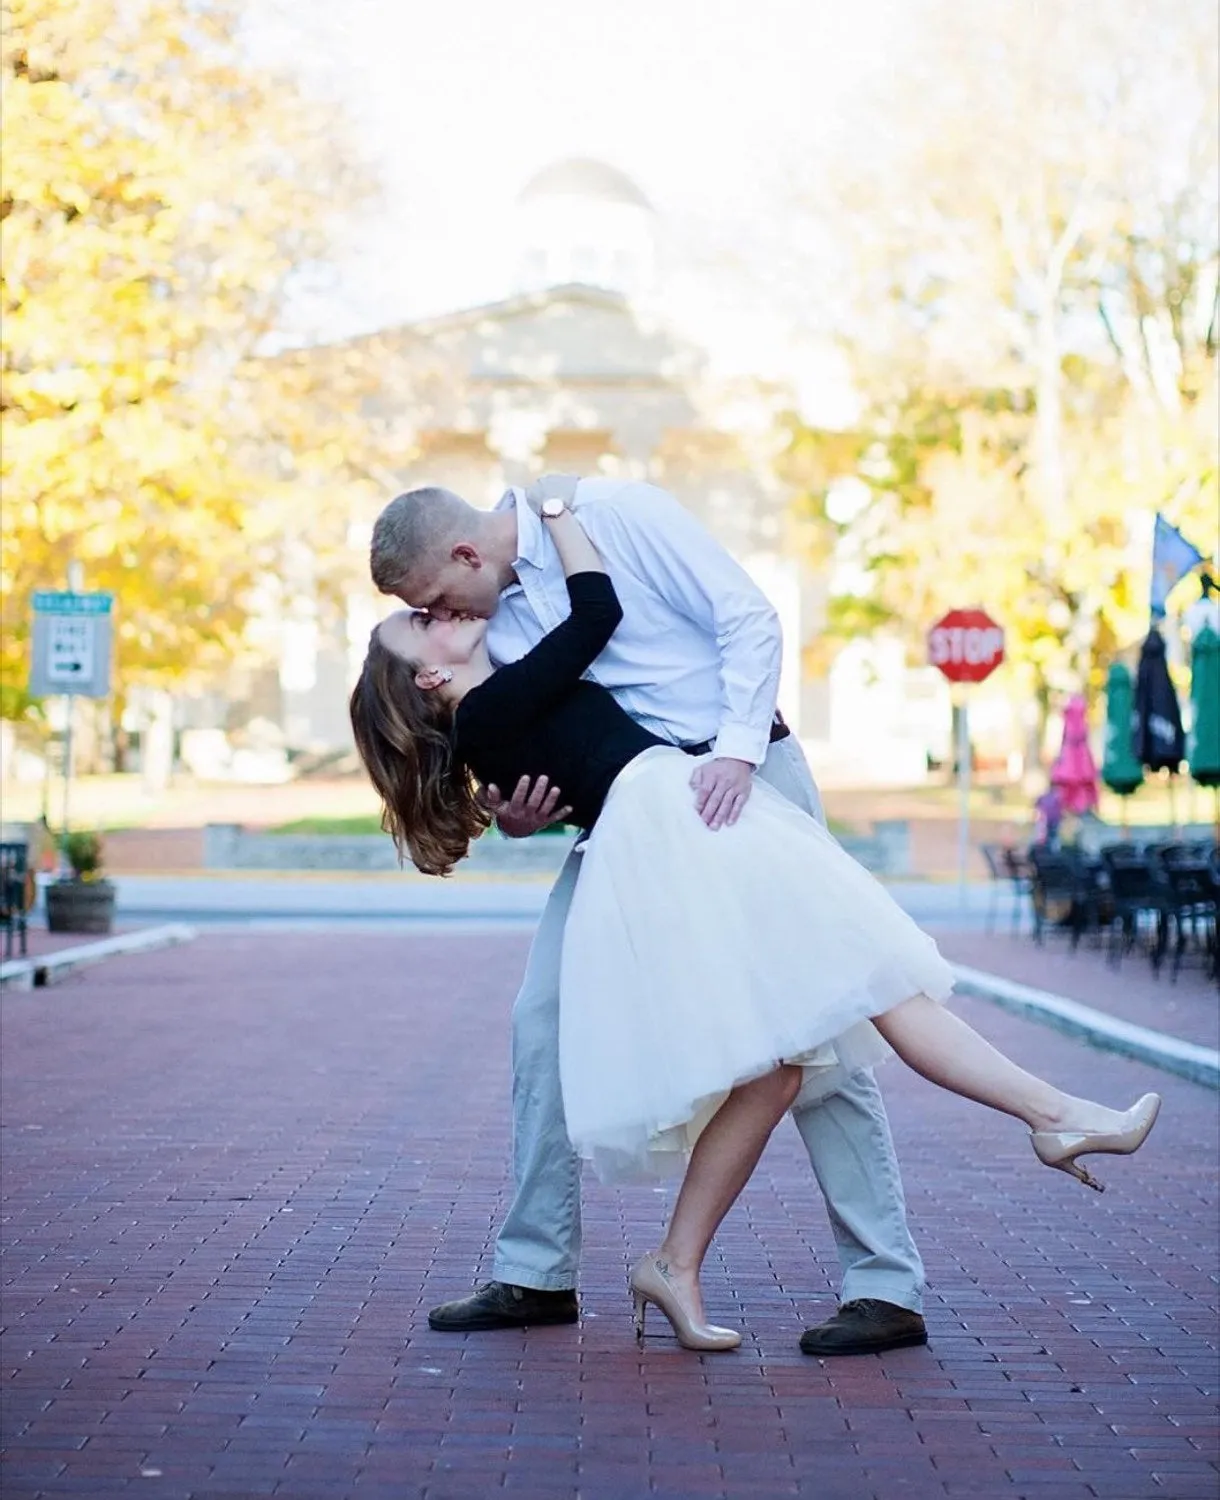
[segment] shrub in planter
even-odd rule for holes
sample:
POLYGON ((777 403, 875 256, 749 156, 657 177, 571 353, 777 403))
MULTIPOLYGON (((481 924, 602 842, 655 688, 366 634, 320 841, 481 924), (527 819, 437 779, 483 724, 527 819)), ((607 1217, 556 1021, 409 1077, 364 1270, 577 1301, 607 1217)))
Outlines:
POLYGON ((116 893, 114 885, 103 877, 102 841, 96 833, 77 832, 65 835, 60 846, 73 874, 48 884, 45 888, 48 929, 54 932, 90 933, 108 933, 112 930, 116 893))

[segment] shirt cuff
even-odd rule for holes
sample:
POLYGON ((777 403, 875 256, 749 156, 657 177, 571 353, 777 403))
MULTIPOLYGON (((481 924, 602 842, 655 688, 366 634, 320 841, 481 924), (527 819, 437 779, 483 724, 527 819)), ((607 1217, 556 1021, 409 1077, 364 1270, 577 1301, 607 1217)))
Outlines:
POLYGON ((748 762, 756 767, 761 765, 766 758, 769 743, 770 725, 761 731, 751 726, 740 724, 726 724, 721 727, 714 744, 713 753, 715 757, 732 758, 748 762))

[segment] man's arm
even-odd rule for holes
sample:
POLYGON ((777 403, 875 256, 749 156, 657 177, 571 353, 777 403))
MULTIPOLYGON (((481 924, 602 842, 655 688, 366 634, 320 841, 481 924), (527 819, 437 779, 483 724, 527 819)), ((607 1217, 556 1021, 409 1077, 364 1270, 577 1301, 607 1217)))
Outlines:
POLYGON ((697 809, 711 829, 735 822, 750 792, 752 771, 765 759, 776 707, 782 656, 782 637, 778 616, 764 594, 718 542, 667 491, 640 483, 579 512, 595 544, 604 537, 612 552, 628 561, 637 575, 651 580, 667 602, 715 639, 720 654, 721 716, 712 759, 697 768, 692 777, 697 809))
POLYGON ((576 510, 594 543, 611 556, 621 556, 638 576, 650 580, 668 603, 715 640, 719 651, 721 688, 720 721, 714 748, 717 756, 744 760, 757 767, 765 759, 777 703, 782 657, 782 635, 777 612, 761 590, 715 538, 670 493, 649 484, 631 484, 617 494, 576 510))

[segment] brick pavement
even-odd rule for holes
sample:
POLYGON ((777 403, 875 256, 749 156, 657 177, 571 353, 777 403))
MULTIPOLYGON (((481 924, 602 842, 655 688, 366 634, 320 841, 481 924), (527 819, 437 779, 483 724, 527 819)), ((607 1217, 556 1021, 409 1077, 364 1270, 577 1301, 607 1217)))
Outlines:
POLYGON ((654 1242, 666 1195, 587 1186, 584 1318, 580 1327, 453 1337, 427 1330, 426 1307, 467 1289, 504 1205, 507 1122, 506 1027, 523 939, 212 935, 186 948, 115 960, 48 991, 4 995, 5 1088, 4 1497, 146 1495, 155 1500, 237 1496, 474 1500, 497 1493, 630 1500, 640 1497, 1002 1497, 1006 1500, 1188 1500, 1217 1493, 1215 1095, 968 1000, 960 1008, 1022 1060, 1119 1103, 1154 1085, 1167 1096, 1161 1125, 1138 1160, 1103 1165, 1104 1197, 1036 1166, 1017 1126, 929 1088, 893 1062, 884 1072, 916 1233, 928 1262, 930 1347, 873 1358, 817 1362, 796 1350, 799 1328, 830 1306, 836 1274, 828 1230, 793 1128, 783 1126, 722 1235, 708 1270, 709 1313, 750 1331, 738 1353, 700 1358, 657 1336, 636 1351, 623 1279, 628 1260, 654 1242))
POLYGON ((1072 999, 1126 1021, 1160 1030, 1203 1046, 1220 1047, 1220 992, 1202 966, 1201 955, 1191 954, 1192 964, 1183 967, 1175 983, 1170 981, 1167 967, 1156 977, 1143 953, 1134 953, 1124 958, 1118 967, 1112 967, 1090 938, 1072 952, 1066 938, 1056 935, 1039 948, 1028 935, 1014 935, 1004 932, 938 932, 934 935, 943 952, 953 961, 1072 999))

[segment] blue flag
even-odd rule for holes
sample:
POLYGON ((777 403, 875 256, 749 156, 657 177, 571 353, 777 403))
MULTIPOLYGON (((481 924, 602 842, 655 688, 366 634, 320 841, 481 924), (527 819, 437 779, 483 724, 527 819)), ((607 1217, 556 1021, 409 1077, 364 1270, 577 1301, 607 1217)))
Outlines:
POLYGON ((1179 581, 1204 560, 1203 555, 1173 526, 1159 512, 1156 517, 1154 534, 1151 591, 1151 611, 1154 619, 1164 618, 1168 595, 1179 581))

